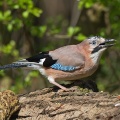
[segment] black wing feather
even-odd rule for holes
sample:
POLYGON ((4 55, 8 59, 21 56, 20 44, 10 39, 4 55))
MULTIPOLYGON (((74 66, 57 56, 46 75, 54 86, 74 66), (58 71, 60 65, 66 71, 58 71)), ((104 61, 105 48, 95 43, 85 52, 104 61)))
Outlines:
POLYGON ((54 64, 55 64, 57 60, 53 60, 51 56, 50 57, 49 52, 42 52, 38 54, 28 58, 26 60, 30 62, 35 62, 39 63, 41 59, 44 59, 45 57, 45 61, 43 63, 44 68, 45 67, 49 67, 54 64))
POLYGON ((39 63, 40 61, 40 59, 46 58, 48 56, 49 52, 42 52, 38 54, 28 58, 26 60, 30 62, 35 62, 39 63))

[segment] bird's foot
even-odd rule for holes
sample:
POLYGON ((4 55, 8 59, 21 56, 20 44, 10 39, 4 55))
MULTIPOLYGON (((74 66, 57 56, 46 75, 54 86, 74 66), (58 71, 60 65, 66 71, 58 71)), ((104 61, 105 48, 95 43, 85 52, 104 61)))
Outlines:
POLYGON ((77 88, 75 87, 67 88, 63 87, 66 89, 59 89, 58 92, 73 92, 77 90, 77 88))

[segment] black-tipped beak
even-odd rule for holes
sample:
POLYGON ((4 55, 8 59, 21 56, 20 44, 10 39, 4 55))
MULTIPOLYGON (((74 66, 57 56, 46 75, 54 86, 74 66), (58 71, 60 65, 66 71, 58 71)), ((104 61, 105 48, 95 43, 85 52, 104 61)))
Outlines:
POLYGON ((115 43, 113 43, 117 40, 111 39, 106 39, 105 42, 104 42, 98 45, 101 46, 99 47, 105 48, 113 46, 115 43))

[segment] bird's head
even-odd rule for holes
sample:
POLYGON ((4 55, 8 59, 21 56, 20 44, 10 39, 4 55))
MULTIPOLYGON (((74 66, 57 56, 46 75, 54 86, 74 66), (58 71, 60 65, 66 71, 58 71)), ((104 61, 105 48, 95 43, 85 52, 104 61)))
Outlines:
POLYGON ((113 46, 115 41, 114 39, 106 39, 102 37, 96 36, 92 37, 90 37, 84 41, 83 40, 83 44, 85 41, 85 43, 87 47, 88 52, 89 51, 91 59, 95 60, 93 61, 98 61, 101 56, 103 52, 104 51, 109 47, 113 46))
POLYGON ((115 41, 114 39, 106 39, 102 37, 96 36, 92 37, 89 37, 86 41, 89 45, 89 49, 92 54, 96 53, 96 52, 100 53, 104 51, 105 49, 106 51, 106 48, 113 46, 115 41))

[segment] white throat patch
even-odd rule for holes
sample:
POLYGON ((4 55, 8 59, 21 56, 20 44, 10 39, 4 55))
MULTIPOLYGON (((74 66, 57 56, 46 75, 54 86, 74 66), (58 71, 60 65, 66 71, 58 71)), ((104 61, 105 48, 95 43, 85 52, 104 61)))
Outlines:
POLYGON ((103 52, 99 51, 101 52, 96 52, 90 55, 90 59, 91 58, 93 63, 96 64, 98 64, 100 60, 101 56, 103 52))

